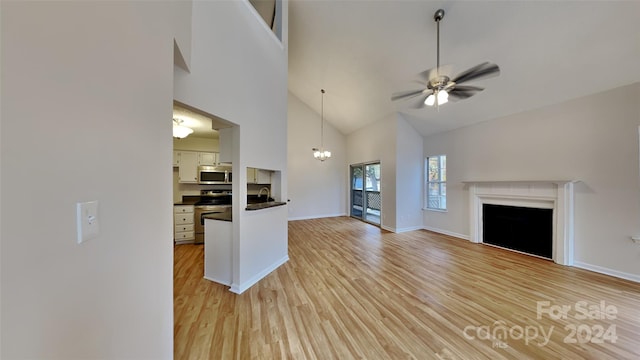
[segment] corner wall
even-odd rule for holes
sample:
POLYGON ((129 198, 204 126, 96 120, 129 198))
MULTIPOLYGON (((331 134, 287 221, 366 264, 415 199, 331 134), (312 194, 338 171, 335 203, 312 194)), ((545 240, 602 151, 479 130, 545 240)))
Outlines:
POLYGON ((397 187, 396 192, 396 232, 400 232, 420 229, 423 227, 422 210, 424 185, 423 187, 424 175, 423 137, 398 113, 397 125, 396 158, 396 183, 397 187))
POLYGON ((324 146, 332 152, 332 157, 322 163, 314 158, 311 149, 320 146, 320 116, 290 92, 288 98, 288 165, 289 185, 288 190, 290 202, 288 206, 288 214, 289 220, 295 220, 334 216, 342 216, 347 215, 348 191, 348 172, 346 138, 325 120, 324 133, 324 146))
POLYGON ((640 232, 639 171, 638 127, 640 123, 640 83, 631 85, 536 110, 510 116, 445 133, 424 138, 424 156, 447 154, 447 185, 448 209, 445 213, 424 211, 425 227, 465 236, 469 235, 469 215, 468 192, 461 181, 480 180, 581 180, 575 187, 575 265, 581 267, 621 277, 640 281, 640 247, 629 239, 640 232))
MULTIPOLYGON (((347 136, 347 152, 348 156, 347 165, 367 162, 380 161, 381 171, 380 179, 381 183, 381 227, 394 232, 396 228, 396 146, 397 134, 396 115, 392 114, 386 118, 354 132, 347 136)), ((347 192, 347 200, 349 195, 347 192)))

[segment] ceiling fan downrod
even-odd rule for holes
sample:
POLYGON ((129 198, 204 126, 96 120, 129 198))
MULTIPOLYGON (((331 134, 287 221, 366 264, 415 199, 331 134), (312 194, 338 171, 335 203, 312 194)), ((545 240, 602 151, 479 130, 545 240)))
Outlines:
POLYGON ((440 51, 439 32, 439 23, 443 18, 445 13, 443 9, 438 9, 434 14, 434 20, 436 21, 437 27, 437 57, 436 70, 436 74, 440 73, 439 72, 440 62, 439 49, 440 51))

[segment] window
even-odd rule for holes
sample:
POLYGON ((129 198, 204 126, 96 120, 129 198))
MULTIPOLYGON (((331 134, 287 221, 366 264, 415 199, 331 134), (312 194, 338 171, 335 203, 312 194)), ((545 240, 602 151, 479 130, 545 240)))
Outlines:
POLYGON ((426 176, 426 189, 425 191, 426 197, 425 201, 427 209, 446 210, 446 155, 440 155, 438 156, 430 156, 425 160, 426 176))

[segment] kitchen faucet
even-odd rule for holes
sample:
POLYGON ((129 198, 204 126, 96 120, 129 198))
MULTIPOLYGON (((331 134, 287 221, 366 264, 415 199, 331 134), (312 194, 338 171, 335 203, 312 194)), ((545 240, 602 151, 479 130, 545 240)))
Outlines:
POLYGON ((270 189, 267 187, 264 187, 260 188, 260 189, 258 193, 258 197, 260 197, 263 190, 266 190, 267 198, 266 202, 267 201, 268 203, 270 196, 270 189))

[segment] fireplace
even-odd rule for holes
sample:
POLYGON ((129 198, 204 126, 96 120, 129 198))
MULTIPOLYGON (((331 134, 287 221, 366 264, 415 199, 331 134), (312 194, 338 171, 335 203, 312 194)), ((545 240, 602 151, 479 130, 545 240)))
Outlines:
POLYGON ((510 206, 484 203, 483 208, 483 243, 497 246, 545 258, 552 259, 553 236, 553 209, 510 206))
POLYGON ((468 181, 470 211, 470 241, 478 243, 486 243, 551 259, 558 264, 573 266, 573 206, 574 181, 564 181, 550 180, 548 181, 468 181), (526 239, 522 233, 531 232, 532 227, 536 228, 542 225, 529 225, 523 214, 529 210, 548 224, 542 226, 539 233, 534 235, 535 239, 526 239), (495 209, 499 210, 497 216, 499 221, 505 221, 512 225, 506 225, 507 230, 493 229, 485 227, 484 219, 496 215, 491 213, 495 209), (550 231, 551 240, 540 240, 544 236, 548 236, 550 231), (514 225, 523 226, 518 230, 514 225), (513 240, 510 244, 509 239, 513 240))

